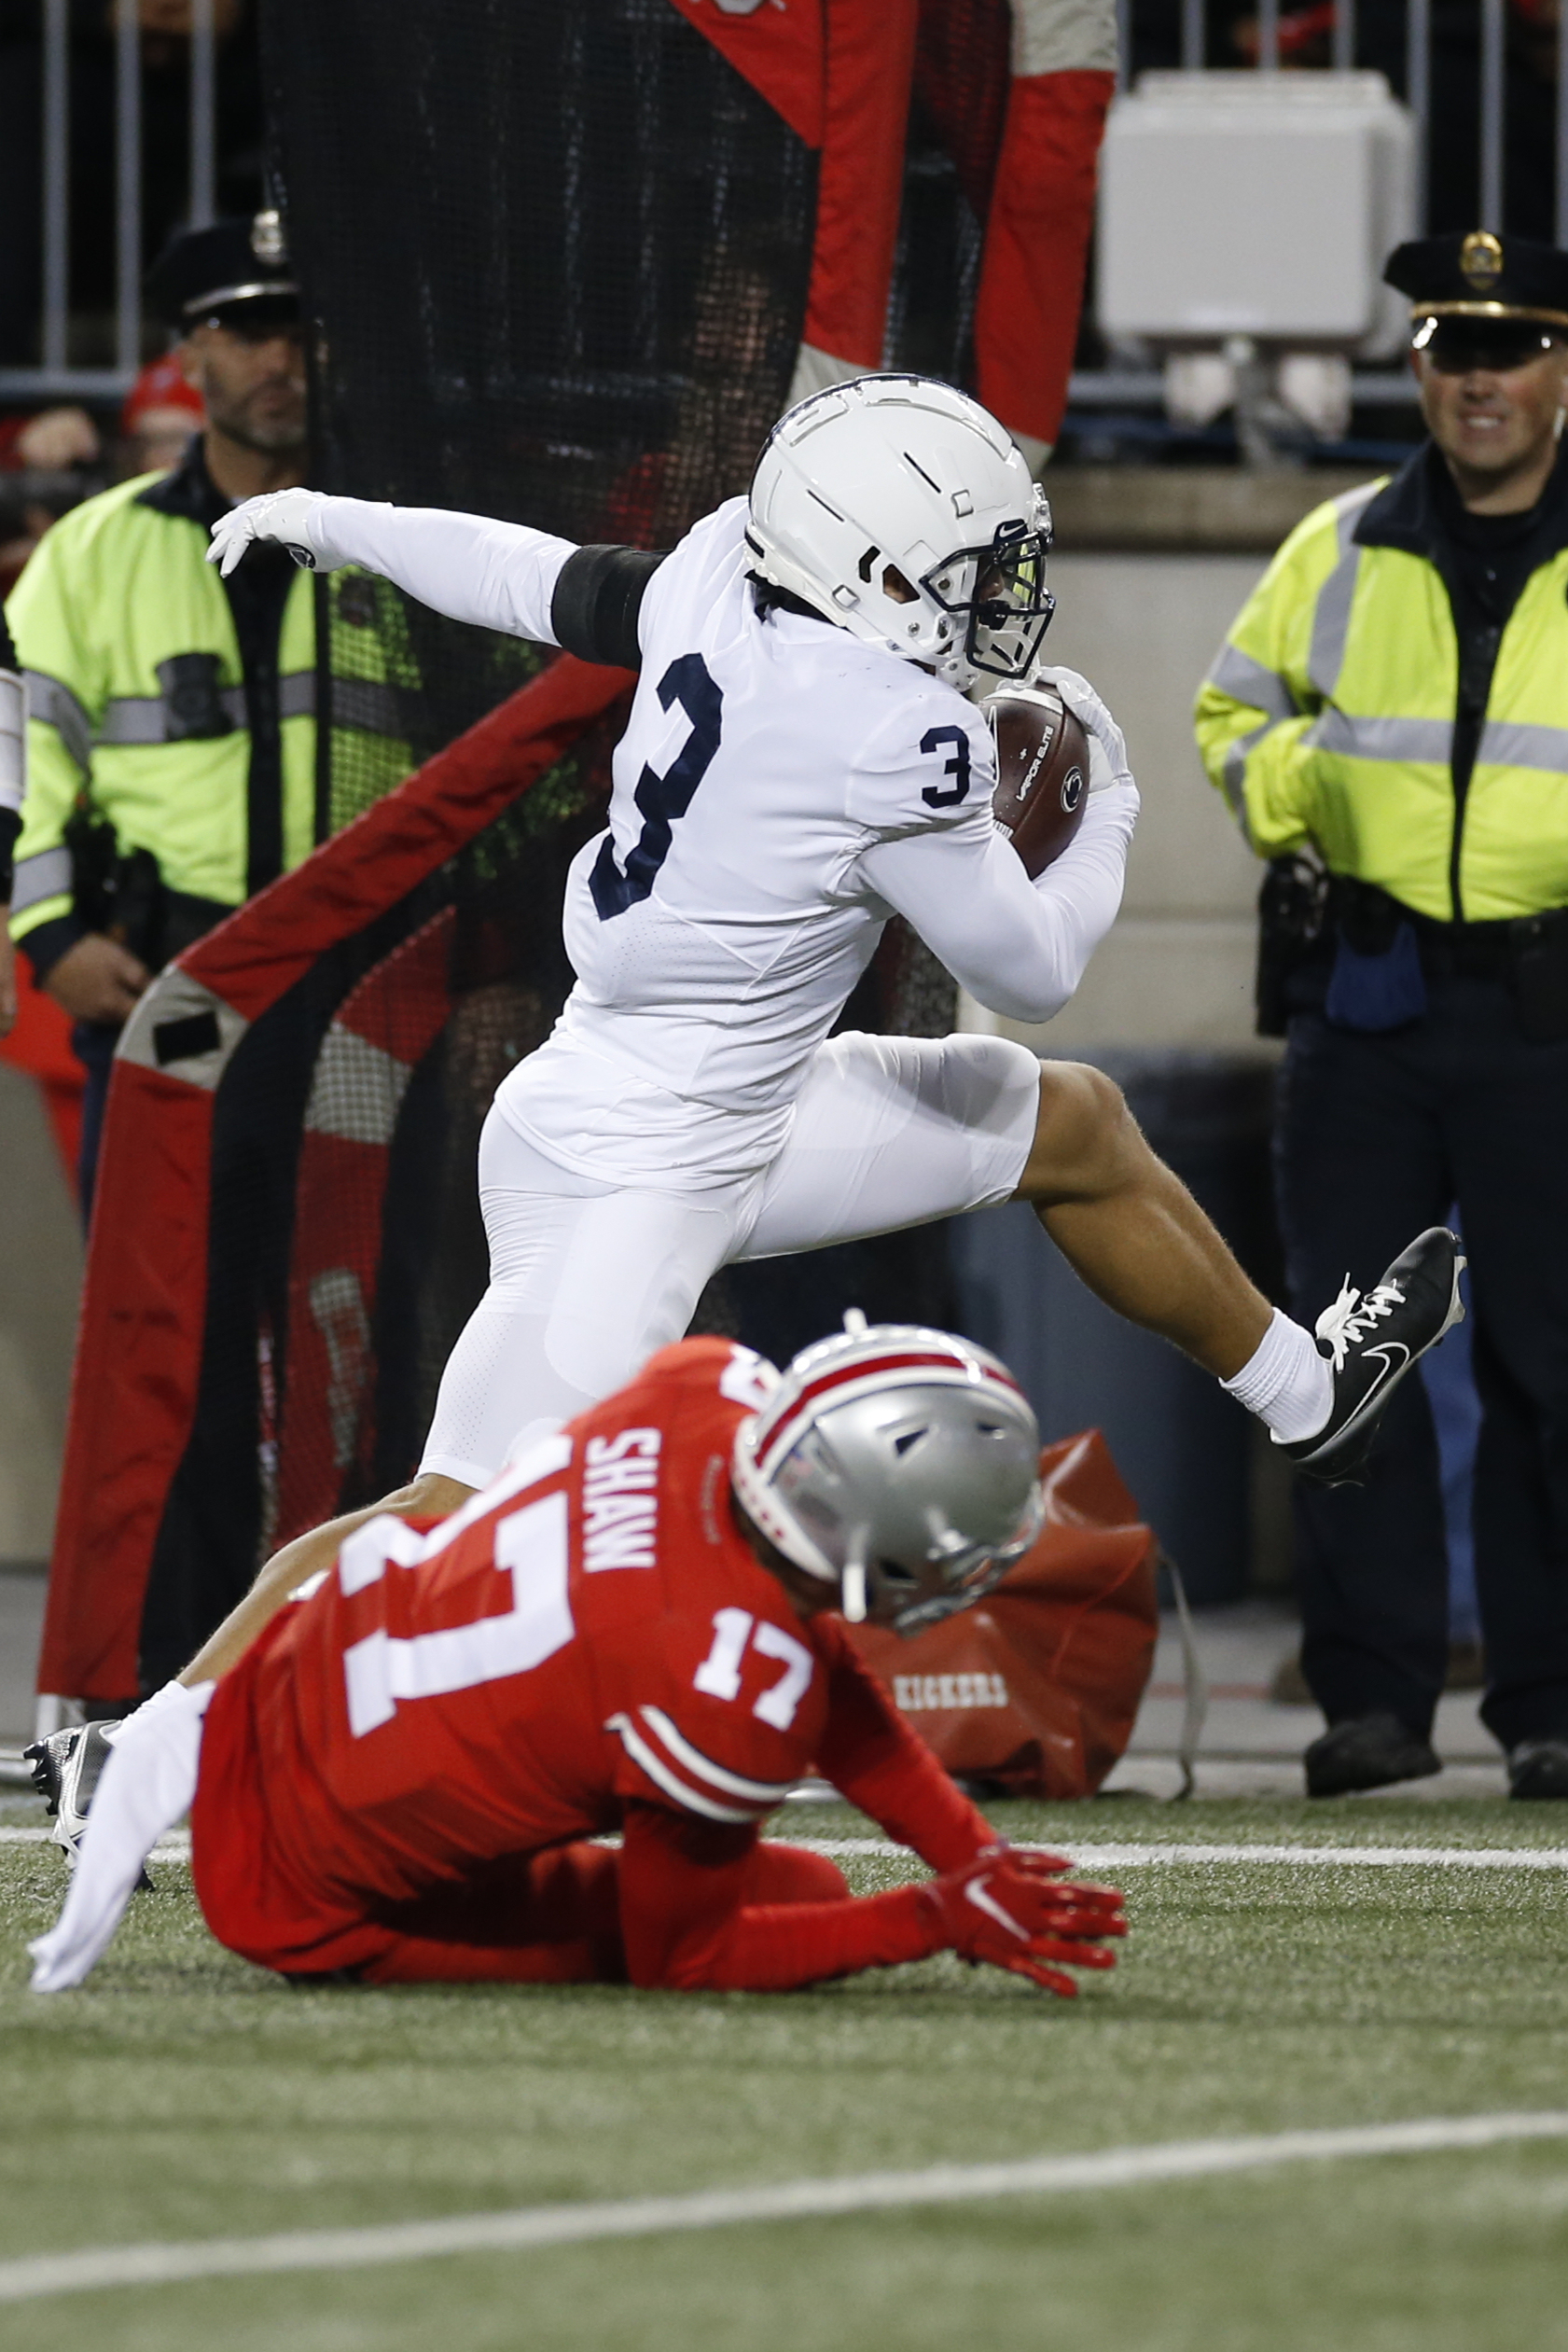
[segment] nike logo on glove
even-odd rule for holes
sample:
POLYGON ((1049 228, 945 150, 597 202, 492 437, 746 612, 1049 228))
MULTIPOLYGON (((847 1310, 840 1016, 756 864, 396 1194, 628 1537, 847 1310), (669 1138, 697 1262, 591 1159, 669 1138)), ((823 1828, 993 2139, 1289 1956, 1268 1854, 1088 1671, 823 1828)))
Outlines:
POLYGON ((970 1882, 964 1888, 965 1898, 1009 1933, 1027 1943, 1030 1940, 1027 1930, 1019 1924, 988 1891, 989 1878, 970 1882))

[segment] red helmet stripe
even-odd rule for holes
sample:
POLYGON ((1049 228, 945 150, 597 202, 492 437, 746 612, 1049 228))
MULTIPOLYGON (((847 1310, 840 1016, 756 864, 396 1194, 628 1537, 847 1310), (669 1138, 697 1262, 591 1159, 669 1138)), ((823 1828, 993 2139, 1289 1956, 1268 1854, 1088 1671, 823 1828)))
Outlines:
POLYGON ((853 1385, 899 1371, 930 1369, 969 1378, 978 1371, 985 1383, 998 1385, 1021 1398, 1023 1392, 1011 1377, 985 1363, 953 1353, 926 1350, 893 1353, 840 1364, 808 1384, 798 1393, 772 1400, 758 1418, 754 1444, 758 1459, 770 1447, 782 1425, 798 1421, 817 1399, 839 1388, 853 1385))

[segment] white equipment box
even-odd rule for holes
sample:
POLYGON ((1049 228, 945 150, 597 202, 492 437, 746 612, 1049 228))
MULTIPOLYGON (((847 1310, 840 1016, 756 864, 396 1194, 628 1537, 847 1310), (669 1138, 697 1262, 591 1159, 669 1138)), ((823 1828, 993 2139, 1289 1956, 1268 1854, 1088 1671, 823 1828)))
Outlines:
POLYGON ((1412 119, 1380 73, 1148 72, 1111 110, 1101 160, 1098 250, 1098 317, 1103 333, 1189 348, 1240 335, 1299 349, 1310 345, 1373 357, 1395 353, 1403 341, 1408 304, 1381 282, 1381 264, 1394 245, 1416 232, 1416 150, 1412 119))

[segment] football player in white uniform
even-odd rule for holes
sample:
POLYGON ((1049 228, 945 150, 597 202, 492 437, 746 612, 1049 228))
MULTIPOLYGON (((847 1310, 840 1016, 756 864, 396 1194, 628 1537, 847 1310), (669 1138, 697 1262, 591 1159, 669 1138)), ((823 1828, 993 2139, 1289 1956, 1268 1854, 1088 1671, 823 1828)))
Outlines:
MULTIPOLYGON (((616 753, 608 827, 573 865, 563 922, 576 983, 552 1037, 503 1081, 482 1135, 478 1174, 491 1251, 491 1286, 450 1358, 419 1477, 382 1508, 441 1515, 490 1481, 528 1438, 612 1391, 686 1327, 703 1284, 726 1261, 788 1253, 1023 1196, 1085 1282, 1117 1310, 1179 1344, 1262 1417, 1294 1455, 1331 1478, 1353 1467, 1395 1381, 1457 1313, 1455 1243, 1439 1230, 1422 1237, 1365 1298, 1348 1288, 1313 1335, 1269 1307, 1176 1177, 1152 1155, 1109 1079, 987 1036, 917 1041, 828 1032, 896 911, 980 1004, 1021 1022, 1046 1021, 1069 998, 1117 909, 1138 802, 1121 733, 1095 692, 1071 671, 1047 672, 1089 732, 1092 788, 1080 831, 1033 884, 992 819, 993 743, 964 690, 981 678, 1030 675, 1051 609, 1044 575, 1049 512, 1006 432, 969 397, 920 377, 872 375, 812 397, 784 416, 762 453, 750 495, 716 509, 668 554, 583 547, 500 521, 289 491, 246 502, 215 527, 213 556, 228 572, 256 539, 280 540, 310 565, 365 564, 442 613, 640 671, 630 723, 616 753)), ((360 1513, 298 1539, 263 1571, 264 1589, 325 1566, 360 1513)))

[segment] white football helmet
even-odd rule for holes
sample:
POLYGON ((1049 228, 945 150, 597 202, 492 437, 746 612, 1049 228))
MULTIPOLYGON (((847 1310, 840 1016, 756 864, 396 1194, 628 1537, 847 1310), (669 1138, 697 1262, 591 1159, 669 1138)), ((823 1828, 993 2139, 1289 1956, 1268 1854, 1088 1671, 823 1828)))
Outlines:
POLYGON ((964 1339, 920 1327, 870 1325, 852 1312, 844 1331, 797 1355, 760 1410, 737 1430, 730 1467, 737 1500, 756 1527, 794 1565, 836 1588, 845 1619, 860 1622, 870 1608, 905 1634, 964 1608, 992 1588, 1036 1538, 1043 1518, 1036 1419, 1015 1381, 995 1357, 964 1339))
POLYGON ((1045 586, 1045 561, 1052 532, 1048 506, 1006 431, 974 400, 941 382, 914 375, 865 375, 811 396, 784 413, 766 443, 751 486, 747 539, 759 575, 865 641, 925 665, 963 692, 979 675, 1019 678, 1027 675, 1055 605, 1045 586))

